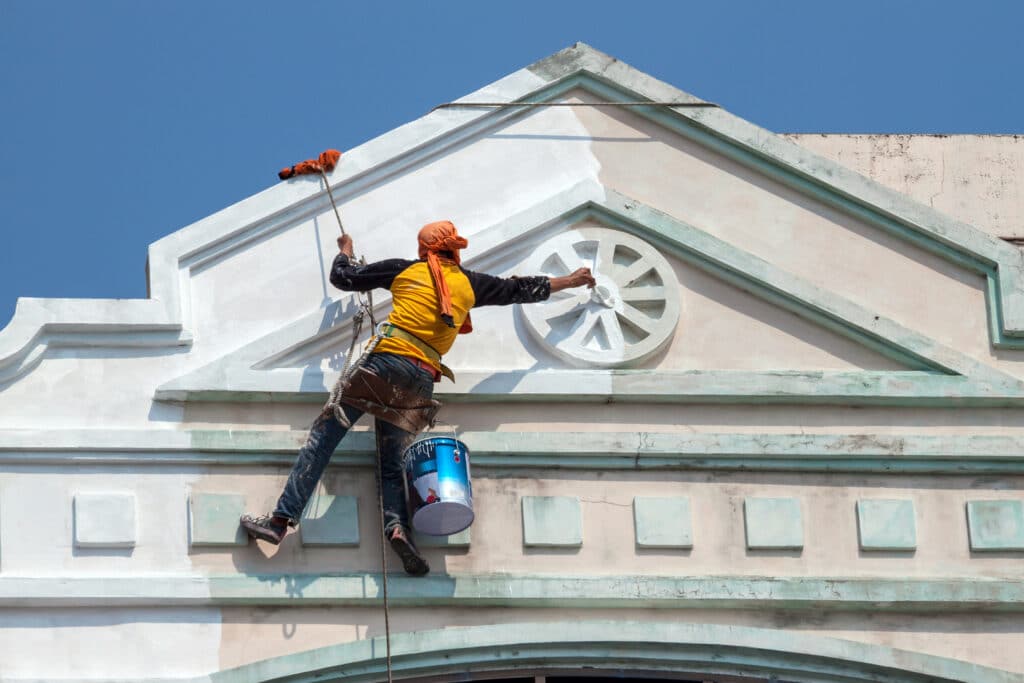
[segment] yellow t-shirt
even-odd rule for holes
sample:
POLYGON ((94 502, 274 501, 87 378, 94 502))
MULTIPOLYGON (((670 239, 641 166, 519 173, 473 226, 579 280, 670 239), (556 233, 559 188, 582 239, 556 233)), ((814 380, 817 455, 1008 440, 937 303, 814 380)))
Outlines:
MULTIPOLYGON (((451 295, 452 315, 455 326, 450 328, 439 316, 437 294, 426 262, 416 262, 396 275, 390 287, 393 298, 393 310, 387 319, 390 323, 412 334, 434 349, 442 356, 447 353, 455 341, 458 331, 475 302, 475 294, 468 278, 457 264, 442 262, 441 267, 451 295)), ((400 338, 384 338, 376 348, 376 352, 384 352, 413 357, 428 363, 439 371, 437 364, 414 345, 400 338)))
MULTIPOLYGON (((451 261, 442 261, 442 271, 451 295, 454 327, 450 327, 441 319, 436 291, 426 262, 397 259, 389 259, 365 265, 354 264, 345 254, 339 254, 333 263, 330 279, 333 285, 345 291, 366 291, 376 288, 389 289, 393 296, 393 310, 387 319, 390 323, 415 336, 433 348, 442 356, 450 349, 471 308, 490 305, 507 305, 517 303, 530 303, 547 299, 550 294, 550 279, 545 276, 503 278, 467 270, 451 261)), ((440 367, 413 344, 398 338, 385 338, 378 345, 375 351, 392 353, 422 360, 440 372, 440 367)))

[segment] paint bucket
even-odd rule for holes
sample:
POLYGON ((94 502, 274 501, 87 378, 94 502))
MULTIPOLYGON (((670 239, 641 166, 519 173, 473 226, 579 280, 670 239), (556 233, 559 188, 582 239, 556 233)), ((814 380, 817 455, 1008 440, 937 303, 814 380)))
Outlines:
POLYGON ((469 451, 463 442, 451 437, 431 437, 417 441, 409 446, 404 455, 406 493, 412 514, 412 525, 418 532, 430 535, 445 536, 457 533, 469 527, 474 519, 469 463, 469 451))

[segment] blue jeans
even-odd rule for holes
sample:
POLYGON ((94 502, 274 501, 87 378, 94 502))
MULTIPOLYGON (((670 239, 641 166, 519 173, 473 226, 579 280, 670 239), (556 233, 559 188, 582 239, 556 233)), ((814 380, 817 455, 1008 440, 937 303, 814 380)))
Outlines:
MULTIPOLYGON (((325 411, 313 422, 305 445, 301 448, 273 514, 297 524, 335 449, 348 431, 333 415, 331 411, 325 411)), ((375 419, 377 453, 380 459, 382 491, 386 534, 397 526, 408 527, 408 514, 403 483, 404 473, 402 455, 417 436, 380 419, 375 419)), ((401 356, 387 353, 373 353, 365 360, 365 366, 395 386, 429 399, 432 395, 434 381, 430 373, 401 356)), ((342 408, 351 425, 362 416, 363 410, 342 404, 342 408)))

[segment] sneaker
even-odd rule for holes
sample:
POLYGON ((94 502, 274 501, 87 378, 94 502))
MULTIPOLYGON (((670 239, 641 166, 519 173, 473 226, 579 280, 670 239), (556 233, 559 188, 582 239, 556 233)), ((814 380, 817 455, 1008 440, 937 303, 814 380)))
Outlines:
POLYGON ((250 537, 270 543, 277 546, 287 533, 288 527, 287 521, 280 521, 283 519, 269 514, 258 516, 245 514, 240 517, 240 523, 250 537))
POLYGON ((395 527, 389 534, 388 539, 392 548, 401 559, 406 573, 415 576, 421 576, 427 574, 430 569, 428 563, 421 555, 409 537, 408 531, 402 527, 395 527))

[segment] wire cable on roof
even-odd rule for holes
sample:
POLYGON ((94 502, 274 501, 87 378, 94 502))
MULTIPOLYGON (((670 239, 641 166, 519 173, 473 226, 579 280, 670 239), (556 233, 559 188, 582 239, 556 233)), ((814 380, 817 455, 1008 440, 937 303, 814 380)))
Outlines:
POLYGON ((719 104, 708 102, 676 102, 654 101, 624 101, 620 102, 608 101, 600 102, 450 102, 439 104, 429 111, 433 112, 438 109, 455 108, 485 108, 518 107, 532 108, 547 107, 632 107, 659 106, 677 108, 720 108, 719 104))

